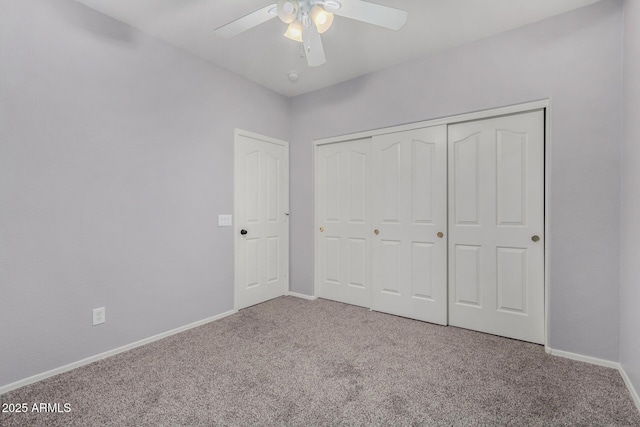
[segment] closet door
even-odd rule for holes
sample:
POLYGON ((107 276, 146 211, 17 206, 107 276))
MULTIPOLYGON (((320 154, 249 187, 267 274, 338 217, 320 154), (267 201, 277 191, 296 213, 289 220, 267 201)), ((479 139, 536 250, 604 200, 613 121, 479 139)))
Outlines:
POLYGON ((315 190, 316 224, 315 238, 316 246, 316 264, 315 279, 317 296, 324 298, 360 306, 370 307, 371 297, 371 248, 370 243, 372 232, 370 213, 371 139, 367 138, 332 144, 321 145, 316 148, 316 186, 315 190))
POLYGON ((449 323, 452 325, 536 343, 544 343, 544 118, 542 110, 533 112, 451 125, 448 130, 449 146, 449 323))
POLYGON ((373 238, 373 278, 372 309, 388 313, 439 324, 447 325, 447 223, 447 148, 447 132, 446 125, 373 137, 373 185, 372 189, 373 227, 368 231, 373 238))

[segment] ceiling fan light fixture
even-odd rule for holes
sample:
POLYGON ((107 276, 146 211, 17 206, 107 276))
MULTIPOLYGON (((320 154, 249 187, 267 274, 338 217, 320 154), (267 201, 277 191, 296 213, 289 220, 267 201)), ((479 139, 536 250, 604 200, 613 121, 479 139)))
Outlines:
POLYGON ((279 0, 277 4, 277 13, 282 22, 289 24, 293 22, 297 19, 299 7, 299 4, 297 0, 279 0))
POLYGON ((290 23, 285 33, 284 32, 284 36, 290 39, 298 42, 302 42, 303 41, 302 36, 302 25, 300 21, 295 21, 291 23, 290 23))
POLYGON ((310 14, 311 18, 315 25, 319 33, 322 34, 330 28, 332 24, 334 19, 334 15, 323 8, 315 4, 311 10, 310 14))

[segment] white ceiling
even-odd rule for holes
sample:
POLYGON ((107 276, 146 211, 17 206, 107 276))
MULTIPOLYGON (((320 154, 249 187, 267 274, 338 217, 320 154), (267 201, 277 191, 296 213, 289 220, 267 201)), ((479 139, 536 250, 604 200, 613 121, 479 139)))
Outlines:
POLYGON ((270 0, 76 0, 86 5, 169 43, 197 55, 286 96, 294 96, 328 86, 430 53, 483 38, 577 8, 598 2, 600 0, 374 0, 373 2, 406 10, 409 15, 407 25, 397 32, 337 16, 332 27, 322 36, 328 63, 311 69, 300 55, 300 44, 282 37, 287 25, 276 18, 231 39, 222 39, 212 32, 216 28, 276 1, 270 0), (291 83, 287 77, 292 70, 299 73, 299 82, 291 83))

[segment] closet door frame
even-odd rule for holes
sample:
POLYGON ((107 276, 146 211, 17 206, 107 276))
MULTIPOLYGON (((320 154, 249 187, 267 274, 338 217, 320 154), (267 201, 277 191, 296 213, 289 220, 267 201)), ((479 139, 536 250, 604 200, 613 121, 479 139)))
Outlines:
MULTIPOLYGON (((315 185, 317 165, 315 155, 318 146, 326 144, 342 142, 355 139, 369 138, 374 136, 406 131, 440 125, 449 125, 462 122, 477 120, 543 109, 544 113, 544 199, 544 230, 545 234, 544 245, 544 280, 545 310, 544 317, 545 323, 544 327, 545 333, 545 350, 550 354, 549 339, 549 262, 550 258, 549 243, 552 237, 549 227, 551 221, 550 210, 550 168, 552 156, 551 116, 552 107, 549 98, 526 103, 496 108, 473 112, 431 120, 418 122, 397 126, 314 140, 314 190, 315 185)), ((314 241, 314 298, 317 294, 315 290, 317 285, 315 281, 316 275, 316 256, 315 251, 316 245, 314 241)), ((319 227, 314 205, 314 229, 319 227)))

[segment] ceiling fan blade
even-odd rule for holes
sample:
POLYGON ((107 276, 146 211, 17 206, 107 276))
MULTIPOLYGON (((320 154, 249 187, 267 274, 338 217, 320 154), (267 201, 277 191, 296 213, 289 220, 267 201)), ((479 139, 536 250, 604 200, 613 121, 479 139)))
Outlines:
POLYGON ((220 27, 214 30, 217 35, 224 38, 230 38, 261 24, 277 16, 277 4, 271 4, 220 27))
POLYGON ((326 62, 325 54, 321 37, 316 28, 311 23, 309 26, 302 24, 302 33, 304 52, 309 66, 311 67, 320 66, 326 62))
POLYGON ((329 2, 324 6, 327 11, 337 15, 372 24, 396 31, 403 27, 407 20, 408 14, 406 11, 386 6, 376 4, 360 0, 342 0, 339 8, 330 7, 333 3, 329 2))

